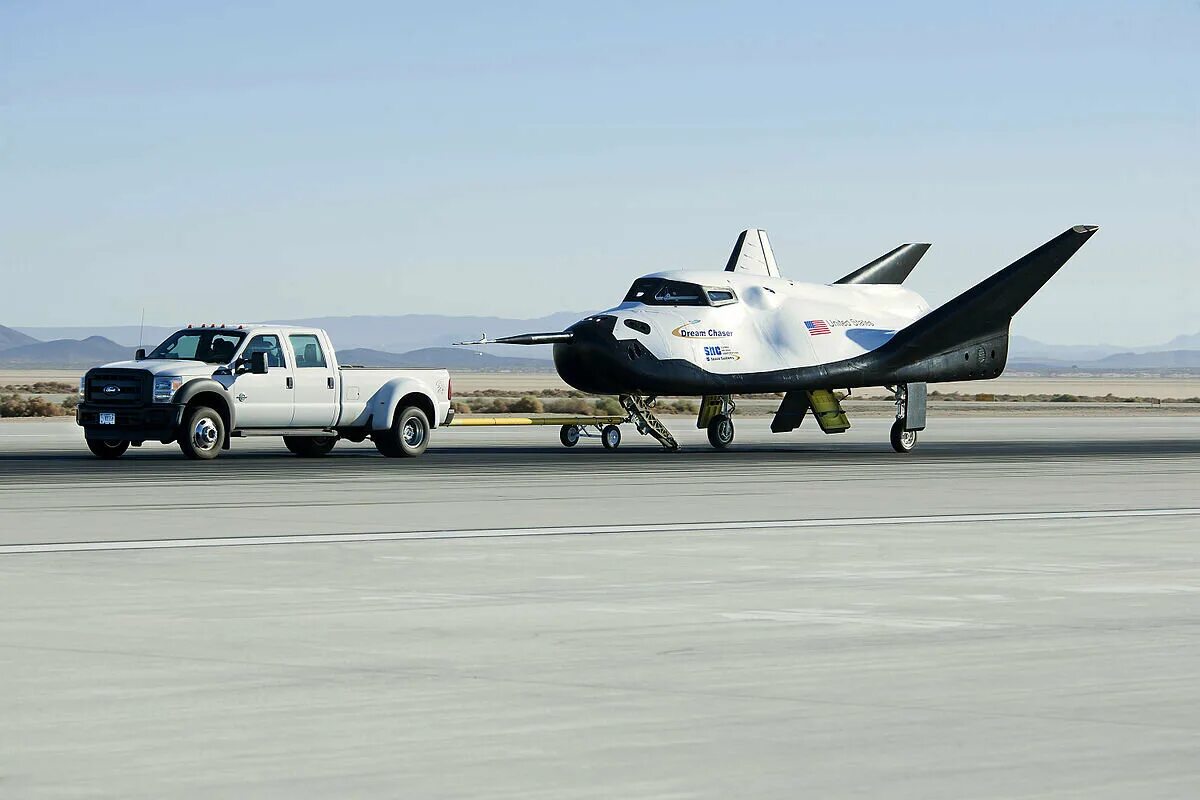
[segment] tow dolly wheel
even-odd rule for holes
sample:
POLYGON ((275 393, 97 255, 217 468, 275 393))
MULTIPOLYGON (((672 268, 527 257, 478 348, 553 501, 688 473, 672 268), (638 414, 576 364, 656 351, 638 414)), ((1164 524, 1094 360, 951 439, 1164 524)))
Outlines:
POLYGON ((912 451, 915 447, 917 443, 917 431, 905 430, 905 421, 898 419, 891 426, 890 439, 892 448, 899 453, 907 453, 912 451))
POLYGON ((711 419, 707 428, 708 437, 711 445, 717 449, 725 449, 731 444, 734 438, 734 427, 732 419, 728 416, 723 414, 718 414, 711 419))
POLYGON ((574 447, 579 441, 581 432, 579 426, 575 425, 563 425, 560 429, 560 440, 563 446, 568 447, 574 447))
POLYGON ((621 440, 621 432, 618 426, 609 423, 602 430, 601 436, 604 449, 614 450, 619 447, 621 440))

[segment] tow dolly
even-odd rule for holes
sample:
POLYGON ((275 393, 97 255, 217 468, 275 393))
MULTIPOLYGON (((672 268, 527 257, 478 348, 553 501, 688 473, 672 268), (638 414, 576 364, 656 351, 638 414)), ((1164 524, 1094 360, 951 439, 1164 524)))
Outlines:
POLYGON ((468 416, 458 415, 450 423, 452 427, 467 426, 560 426, 560 442, 567 447, 573 447, 583 438, 599 438, 605 449, 615 450, 621 443, 621 431, 619 425, 631 421, 626 417, 613 415, 605 416, 571 416, 557 415, 535 416, 468 416))

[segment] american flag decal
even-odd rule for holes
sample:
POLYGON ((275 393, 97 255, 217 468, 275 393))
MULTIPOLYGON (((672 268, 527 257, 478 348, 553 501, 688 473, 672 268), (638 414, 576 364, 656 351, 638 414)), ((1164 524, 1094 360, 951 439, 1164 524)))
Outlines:
POLYGON ((828 326, 824 320, 811 320, 805 322, 806 327, 811 335, 831 334, 831 332, 828 326))

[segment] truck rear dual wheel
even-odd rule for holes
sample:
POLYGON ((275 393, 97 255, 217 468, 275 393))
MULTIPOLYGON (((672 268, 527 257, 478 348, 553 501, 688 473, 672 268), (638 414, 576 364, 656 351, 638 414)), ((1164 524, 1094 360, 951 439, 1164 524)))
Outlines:
POLYGON ((374 435, 374 442, 377 450, 386 457, 394 458, 403 457, 417 457, 425 451, 429 443, 430 425, 428 418, 422 410, 416 407, 407 407, 397 414, 391 428, 386 431, 380 431, 374 435))
POLYGON ((199 460, 211 460, 218 456, 224 444, 226 435, 225 424, 220 414, 214 409, 204 406, 197 406, 185 411, 184 422, 178 437, 179 446, 184 455, 190 459, 199 460))
POLYGON ((129 440, 115 440, 95 439, 87 438, 86 443, 90 451, 100 459, 109 460, 118 458, 126 452, 130 445, 129 440))
POLYGON ((291 453, 303 458, 312 458, 325 456, 334 448, 338 440, 336 436, 317 437, 313 436, 284 436, 283 440, 286 447, 291 453))

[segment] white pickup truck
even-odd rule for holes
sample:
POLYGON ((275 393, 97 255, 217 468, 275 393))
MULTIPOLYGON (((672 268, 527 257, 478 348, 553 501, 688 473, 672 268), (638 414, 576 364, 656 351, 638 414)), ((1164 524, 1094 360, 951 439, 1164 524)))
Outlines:
POLYGON ((301 457, 327 455, 341 438, 360 443, 370 436, 379 452, 388 457, 417 457, 427 448, 431 429, 448 424, 453 419, 451 378, 445 369, 381 369, 339 366, 327 333, 319 329, 271 325, 193 325, 176 332, 148 354, 139 349, 134 361, 118 362, 90 369, 80 381, 77 423, 83 427, 88 448, 99 458, 111 459, 146 441, 177 442, 186 457, 210 460, 229 447, 231 438, 264 435, 282 436, 288 450, 301 457))

